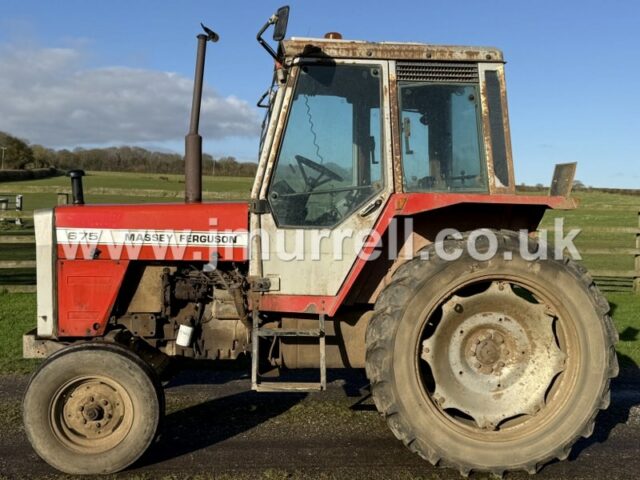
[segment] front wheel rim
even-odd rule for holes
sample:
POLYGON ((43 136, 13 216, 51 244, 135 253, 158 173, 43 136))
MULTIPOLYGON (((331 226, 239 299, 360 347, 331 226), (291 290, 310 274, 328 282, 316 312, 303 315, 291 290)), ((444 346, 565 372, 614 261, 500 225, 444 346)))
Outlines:
POLYGON ((119 382, 104 376, 86 376, 73 379, 64 384, 53 397, 50 406, 50 425, 55 438, 67 448, 86 454, 98 454, 108 451, 122 442, 131 429, 134 417, 133 403, 129 394, 119 382))

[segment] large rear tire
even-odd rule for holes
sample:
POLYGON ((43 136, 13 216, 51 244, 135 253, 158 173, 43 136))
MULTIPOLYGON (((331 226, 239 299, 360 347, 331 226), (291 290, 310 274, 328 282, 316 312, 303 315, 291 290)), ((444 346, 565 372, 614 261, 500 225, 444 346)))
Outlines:
MULTIPOLYGON (((546 260, 527 261, 520 257, 517 233, 494 232, 498 239, 498 253, 491 259, 482 262, 472 258, 466 248, 467 236, 460 240, 446 240, 444 250, 459 248, 464 252, 457 261, 438 259, 433 245, 422 251, 428 253, 429 261, 416 257, 399 268, 379 298, 366 337, 366 370, 375 403, 395 435, 413 451, 432 463, 457 468, 464 476, 473 471, 483 471, 501 475, 506 471, 523 470, 533 473, 552 459, 566 459, 572 446, 579 438, 591 435, 598 410, 608 408, 610 378, 617 376, 618 368, 614 345, 617 340, 617 333, 608 314, 609 306, 584 268, 569 260, 553 260, 551 249, 546 260)), ((488 245, 477 244, 479 252, 487 251, 488 245)), ((535 251, 536 241, 530 240, 529 251, 535 251)))
POLYGON ((48 358, 32 376, 24 396, 23 411, 25 430, 36 453, 54 468, 69 474, 105 474, 120 471, 135 462, 146 450, 154 439, 161 418, 164 402, 163 391, 153 370, 134 353, 118 345, 103 343, 86 343, 61 350, 48 358))

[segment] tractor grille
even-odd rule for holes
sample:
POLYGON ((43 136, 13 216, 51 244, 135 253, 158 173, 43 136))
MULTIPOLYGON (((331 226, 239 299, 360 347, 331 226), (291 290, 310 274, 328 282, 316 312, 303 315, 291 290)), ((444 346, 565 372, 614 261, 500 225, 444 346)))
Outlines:
POLYGON ((396 67, 397 80, 452 83, 478 83, 478 71, 477 64, 473 63, 455 62, 397 62, 396 67))

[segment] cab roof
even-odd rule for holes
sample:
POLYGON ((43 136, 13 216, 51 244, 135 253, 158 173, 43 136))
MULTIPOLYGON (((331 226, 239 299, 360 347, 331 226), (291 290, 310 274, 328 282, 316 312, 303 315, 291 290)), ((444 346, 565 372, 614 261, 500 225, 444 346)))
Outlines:
POLYGON ((492 47, 484 47, 437 45, 418 43, 384 42, 372 42, 338 39, 292 37, 281 43, 285 60, 291 60, 297 57, 332 58, 402 60, 485 62, 504 62, 502 50, 492 47))

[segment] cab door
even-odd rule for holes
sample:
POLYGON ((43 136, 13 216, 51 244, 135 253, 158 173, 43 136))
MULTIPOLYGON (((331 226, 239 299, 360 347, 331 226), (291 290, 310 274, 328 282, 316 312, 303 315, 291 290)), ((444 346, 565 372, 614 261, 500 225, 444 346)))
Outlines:
POLYGON ((336 295, 389 198, 392 187, 388 74, 388 63, 371 61, 320 61, 300 64, 291 69, 289 84, 282 103, 289 115, 274 132, 274 145, 266 162, 259 197, 268 205, 267 212, 252 220, 252 226, 260 226, 260 259, 252 255, 252 271, 272 280, 270 293, 292 295, 336 295), (260 262, 260 268, 255 268, 256 260, 260 262))

